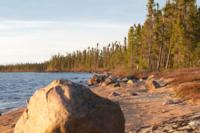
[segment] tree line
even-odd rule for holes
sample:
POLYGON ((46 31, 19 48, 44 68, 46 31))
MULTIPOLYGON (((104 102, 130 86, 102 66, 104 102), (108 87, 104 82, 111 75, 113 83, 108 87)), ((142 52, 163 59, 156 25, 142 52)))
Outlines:
POLYGON ((159 3, 157 3, 153 0, 147 0, 147 16, 144 24, 135 24, 129 28, 127 37, 125 37, 123 43, 117 41, 109 44, 101 49, 99 48, 99 44, 98 42, 95 48, 89 47, 82 51, 76 51, 63 55, 60 54, 52 56, 50 60, 46 62, 37 64, 23 64, 0 66, 0 71, 92 71, 109 70, 107 71, 118 69, 118 70, 131 71, 137 70, 140 71, 144 71, 146 70, 151 71, 169 69, 175 69, 185 67, 196 67, 200 66, 200 7, 197 6, 196 0, 167 0, 165 5, 161 8, 159 7, 159 3))

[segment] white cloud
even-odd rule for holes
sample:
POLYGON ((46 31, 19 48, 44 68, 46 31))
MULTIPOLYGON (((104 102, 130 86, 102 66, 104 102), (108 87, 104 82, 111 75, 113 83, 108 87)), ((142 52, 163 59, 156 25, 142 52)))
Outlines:
POLYGON ((118 40, 122 40, 126 34, 129 24, 109 22, 103 21, 104 22, 81 21, 77 22, 77 21, 72 22, 60 21, 33 21, 5 20, 0 22, 0 64, 4 64, 24 62, 41 62, 49 59, 53 54, 71 52, 75 50, 81 50, 88 47, 95 46, 98 41, 102 45, 106 45, 111 42, 118 40))
POLYGON ((39 28, 44 27, 50 25, 52 25, 50 24, 54 22, 48 21, 29 21, 13 20, 1 20, 0 23, 0 30, 11 30, 15 29, 30 28, 39 28))
POLYGON ((125 23, 120 23, 108 21, 91 21, 87 20, 81 21, 80 20, 74 21, 40 21, 22 20, 1 20, 0 23, 0 30, 8 30, 19 29, 36 28, 54 28, 54 26, 58 28, 61 27, 65 26, 66 27, 71 27, 75 28, 77 27, 94 28, 114 28, 127 27, 131 24, 125 23))

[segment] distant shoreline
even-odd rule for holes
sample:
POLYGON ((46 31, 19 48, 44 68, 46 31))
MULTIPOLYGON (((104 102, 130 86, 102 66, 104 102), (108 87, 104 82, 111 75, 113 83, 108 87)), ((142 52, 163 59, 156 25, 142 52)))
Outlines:
POLYGON ((30 73, 28 72, 35 73, 100 73, 98 72, 84 71, 0 71, 0 73, 30 73))

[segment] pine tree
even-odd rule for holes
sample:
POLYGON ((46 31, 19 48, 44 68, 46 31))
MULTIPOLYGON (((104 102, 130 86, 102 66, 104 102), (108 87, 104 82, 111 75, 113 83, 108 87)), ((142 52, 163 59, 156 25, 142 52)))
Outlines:
POLYGON ((144 43, 147 45, 148 49, 148 58, 147 56, 148 62, 148 69, 151 70, 152 68, 152 49, 154 34, 153 35, 154 21, 154 7, 155 5, 154 0, 148 0, 147 9, 148 9, 147 18, 147 19, 144 24, 144 30, 143 34, 144 38, 142 39, 144 39, 144 43))
POLYGON ((128 58, 131 69, 133 69, 134 65, 133 59, 134 45, 134 27, 132 27, 134 26, 130 27, 128 34, 128 58))

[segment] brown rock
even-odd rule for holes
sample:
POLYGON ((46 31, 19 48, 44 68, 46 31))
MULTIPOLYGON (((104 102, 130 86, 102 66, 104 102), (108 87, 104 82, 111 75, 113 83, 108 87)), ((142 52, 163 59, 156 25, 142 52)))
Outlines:
POLYGON ((27 106, 27 110, 26 110, 18 121, 15 128, 15 133, 124 133, 124 124, 125 122, 123 114, 119 106, 111 101, 100 97, 95 94, 86 87, 69 81, 61 80, 56 80, 46 87, 39 90, 35 92, 35 93, 31 98, 27 106))

